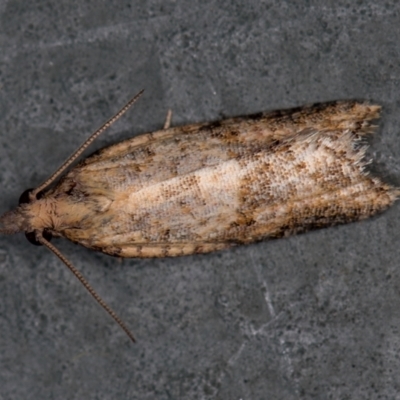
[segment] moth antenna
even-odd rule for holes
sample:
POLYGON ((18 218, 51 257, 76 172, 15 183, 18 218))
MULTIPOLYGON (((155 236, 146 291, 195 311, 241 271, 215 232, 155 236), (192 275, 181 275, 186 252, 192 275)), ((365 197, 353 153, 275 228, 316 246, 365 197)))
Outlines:
POLYGON ((108 120, 98 129, 93 133, 90 136, 50 177, 45 181, 38 187, 30 192, 29 197, 31 201, 36 200, 37 194, 43 190, 47 187, 67 168, 77 159, 96 138, 107 129, 123 115, 139 98, 143 94, 144 90, 142 90, 131 99, 113 116, 108 120))
POLYGON ((135 342, 135 339, 132 333, 121 319, 102 298, 101 298, 84 277, 72 264, 57 248, 44 238, 41 232, 35 230, 36 240, 45 246, 61 260, 69 269, 86 289, 91 295, 100 305, 114 320, 124 331, 133 342, 135 342))

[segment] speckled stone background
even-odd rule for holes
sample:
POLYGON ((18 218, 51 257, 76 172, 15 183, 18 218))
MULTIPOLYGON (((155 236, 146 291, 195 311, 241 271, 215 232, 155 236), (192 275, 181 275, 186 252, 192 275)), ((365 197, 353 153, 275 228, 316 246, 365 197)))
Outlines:
MULTIPOLYGON (((365 222, 313 232, 288 239, 260 243, 213 254, 171 259, 119 261, 60 240, 55 242, 134 331, 138 342, 134 345, 86 293, 56 257, 44 249, 31 246, 22 235, 0 238, 0 399, 286 399, 400 399, 400 203, 384 214, 365 222)), ((173 124, 191 123, 271 109, 290 107, 320 101, 356 98, 372 100, 384 106, 378 134, 370 138, 370 154, 376 158, 374 169, 388 180, 400 186, 400 2, 368 0, 265 0, 186 1, 176 0, 108 1, 64 0, 0 0, 0 213, 14 207, 22 190, 38 185, 96 128, 142 87, 147 91, 137 105, 94 145, 94 149, 130 136, 161 128, 168 108, 173 109, 173 124)))

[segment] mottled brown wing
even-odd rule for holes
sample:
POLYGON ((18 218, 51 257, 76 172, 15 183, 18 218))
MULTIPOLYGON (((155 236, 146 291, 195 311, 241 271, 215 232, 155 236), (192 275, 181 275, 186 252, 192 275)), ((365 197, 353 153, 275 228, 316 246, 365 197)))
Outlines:
POLYGON ((372 130, 369 120, 377 118, 380 107, 354 102, 338 102, 298 109, 227 120, 218 123, 191 125, 139 136, 107 148, 87 159, 71 171, 55 189, 46 195, 58 197, 60 219, 56 230, 59 234, 87 247, 110 254, 125 257, 171 256, 213 251, 237 244, 290 234, 315 227, 320 227, 364 218, 384 209, 395 200, 396 194, 392 188, 369 176, 364 171, 363 157, 365 148, 358 143, 359 137, 372 130))
POLYGON ((359 136, 374 130, 369 121, 378 118, 380 107, 353 101, 341 101, 321 104, 287 110, 262 113, 210 123, 182 126, 137 136, 108 147, 85 159, 69 173, 59 187, 60 191, 69 190, 73 180, 84 182, 88 190, 104 192, 111 191, 125 191, 127 187, 134 187, 138 190, 151 184, 184 175, 205 167, 211 167, 228 160, 235 159, 254 153, 261 149, 265 151, 281 142, 297 135, 311 131, 321 132, 334 131, 350 131, 359 136))

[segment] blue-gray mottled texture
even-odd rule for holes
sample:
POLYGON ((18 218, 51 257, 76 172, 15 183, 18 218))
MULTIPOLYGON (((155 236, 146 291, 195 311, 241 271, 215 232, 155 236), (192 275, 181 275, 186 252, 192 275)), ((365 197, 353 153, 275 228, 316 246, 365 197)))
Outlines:
MULTIPOLYGON (((312 232, 287 239, 265 242, 212 254, 172 259, 119 260, 61 241, 55 242, 132 329, 138 339, 135 345, 94 302, 59 260, 45 249, 32 246, 20 235, 0 238, 0 399, 246 399, 400 399, 400 203, 383 214, 364 222, 312 232)), ((88 135, 142 87, 147 91, 134 109, 98 140, 94 148, 162 127, 168 108, 173 109, 173 125, 336 99, 364 98, 384 106, 378 133, 369 139, 375 170, 391 183, 400 184, 400 2, 393 0, 289 0, 210 0, 195 2, 177 0, 111 1, 53 0, 1 0, 0 7, 0 155, 1 213, 15 206, 22 191, 40 184, 88 135)))

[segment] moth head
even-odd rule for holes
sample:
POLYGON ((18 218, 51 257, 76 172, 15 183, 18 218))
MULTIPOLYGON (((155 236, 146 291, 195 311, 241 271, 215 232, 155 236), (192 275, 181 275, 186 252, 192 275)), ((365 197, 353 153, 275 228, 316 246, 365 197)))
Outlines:
MULTIPOLYGON (((26 189, 21 195, 19 199, 19 206, 21 206, 21 204, 27 204, 31 203, 31 194, 33 191, 33 189, 26 189)), ((25 235, 27 239, 30 243, 35 245, 38 246, 42 246, 42 243, 37 240, 36 236, 35 231, 31 231, 29 232, 25 230, 25 235)), ((43 237, 49 242, 52 238, 52 233, 45 229, 42 232, 43 237)), ((39 200, 42 196, 42 192, 41 192, 36 196, 39 200)))
MULTIPOLYGON (((29 196, 34 189, 28 189, 21 194, 19 201, 19 206, 15 209, 5 213, 0 218, 0 233, 7 234, 14 234, 20 232, 25 232, 25 235, 29 242, 35 245, 43 245, 36 238, 36 233, 32 226, 29 216, 29 205, 36 201, 29 196)), ((52 237, 51 233, 47 230, 43 228, 42 235, 46 240, 50 241, 52 237)), ((37 198, 39 199, 41 196, 40 192, 37 198)))

